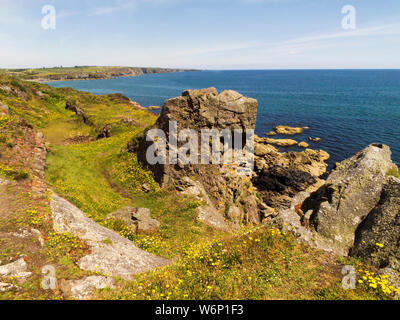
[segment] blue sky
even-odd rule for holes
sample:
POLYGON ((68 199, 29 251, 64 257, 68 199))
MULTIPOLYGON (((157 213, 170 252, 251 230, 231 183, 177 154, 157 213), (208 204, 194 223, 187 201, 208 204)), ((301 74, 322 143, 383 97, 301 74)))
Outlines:
POLYGON ((12 0, 0 0, 0 67, 26 67, 90 65, 153 66, 212 69, 278 69, 341 68, 400 68, 400 0, 394 0, 171 0, 12 0), (57 9, 56 30, 44 30, 41 26, 43 5, 52 5, 57 9), (343 30, 341 21, 344 16, 341 12, 343 5, 353 5, 356 9, 356 30, 343 30))

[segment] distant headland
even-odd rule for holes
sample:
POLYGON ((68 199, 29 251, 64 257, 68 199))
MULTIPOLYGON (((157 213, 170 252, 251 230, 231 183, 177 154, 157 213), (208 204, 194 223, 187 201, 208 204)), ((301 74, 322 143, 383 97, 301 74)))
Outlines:
POLYGON ((64 67, 60 66, 60 67, 47 68, 19 69, 0 69, 0 73, 6 73, 13 76, 16 76, 25 80, 28 80, 41 82, 56 81, 85 80, 106 79, 110 79, 120 77, 126 77, 139 76, 144 74, 161 73, 186 72, 191 71, 201 71, 194 69, 179 69, 167 68, 145 67, 123 67, 101 66, 86 66, 64 67))

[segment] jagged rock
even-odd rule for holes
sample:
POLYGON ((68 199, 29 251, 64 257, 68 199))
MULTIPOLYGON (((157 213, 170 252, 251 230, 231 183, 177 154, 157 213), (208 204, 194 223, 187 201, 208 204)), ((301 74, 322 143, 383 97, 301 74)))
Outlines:
MULTIPOLYGON (((172 186, 183 191, 187 188, 194 188, 183 181, 185 177, 192 177, 207 190, 209 201, 205 208, 198 208, 198 218, 203 221, 210 219, 210 224, 217 225, 222 228, 227 228, 223 220, 227 220, 232 228, 244 222, 260 223, 260 219, 255 194, 252 190, 252 183, 248 177, 239 174, 240 169, 246 170, 246 168, 241 168, 238 162, 227 165, 215 164, 192 164, 184 165, 178 161, 177 165, 169 164, 158 164, 149 166, 153 172, 157 181, 164 187, 172 186), (241 210, 241 214, 229 214, 230 206, 236 206, 241 210)), ((238 93, 230 90, 224 91, 219 94, 215 88, 184 91, 181 97, 170 99, 165 102, 160 115, 154 127, 162 130, 166 135, 167 141, 169 141, 169 120, 176 121, 178 132, 189 128, 196 131, 199 137, 201 129, 254 129, 257 115, 257 100, 245 97, 238 93)), ((128 145, 128 150, 137 153, 139 162, 148 165, 146 154, 148 147, 154 143, 146 141, 146 133, 131 141, 128 145)), ((167 144, 167 151, 171 150, 171 145, 167 144)), ((178 147, 185 143, 179 142, 178 147)))
POLYGON ((206 205, 196 208, 196 213, 199 220, 217 229, 224 230, 222 231, 227 231, 229 230, 226 222, 222 215, 212 206, 206 205))
POLYGON ((68 281, 65 287, 69 288, 64 290, 69 292, 74 299, 84 300, 90 298, 91 294, 93 294, 95 290, 109 288, 114 288, 114 282, 113 278, 101 276, 90 276, 84 279, 68 281))
POLYGON ((129 279, 135 274, 148 271, 161 266, 168 264, 169 260, 153 255, 136 247, 134 243, 122 237, 117 233, 99 225, 89 218, 80 210, 66 200, 53 193, 51 200, 51 206, 54 230, 58 232, 67 232, 76 236, 87 243, 91 248, 92 252, 81 259, 78 264, 82 270, 96 271, 113 276, 119 276, 123 278, 129 279))
POLYGON ((264 168, 259 174, 255 183, 255 184, 262 193, 263 195, 264 202, 273 207, 285 206, 295 194, 301 191, 305 191, 310 186, 316 183, 317 181, 312 175, 304 171, 294 170, 277 165, 269 168, 264 168))
POLYGON ((300 192, 291 199, 289 207, 285 208, 280 208, 276 218, 273 220, 283 231, 292 233, 296 238, 299 243, 302 243, 318 249, 337 254, 341 254, 336 249, 334 245, 332 240, 323 237, 319 234, 303 225, 303 221, 302 218, 296 210, 301 203, 310 195, 306 192, 300 192))
POLYGON ((107 218, 112 218, 121 220, 135 232, 141 233, 142 232, 152 232, 157 231, 160 227, 160 223, 155 219, 151 218, 150 210, 146 208, 141 208, 125 207, 107 215, 107 218))
POLYGON ((179 188, 184 195, 192 196, 205 204, 196 208, 197 218, 201 221, 209 225, 218 229, 226 231, 229 229, 224 217, 215 207, 209 197, 204 187, 200 182, 192 180, 188 177, 184 177, 179 188))
POLYGON ((279 125, 281 126, 275 126, 274 129, 277 134, 289 135, 293 135, 302 133, 303 132, 303 128, 299 127, 295 127, 285 126, 279 125))
POLYGON ((271 131, 266 134, 268 136, 273 136, 278 134, 274 131, 271 131))
POLYGON ((10 115, 8 114, 10 114, 9 107, 6 105, 0 102, 0 116, 10 115))
POLYGON ((317 138, 309 137, 308 140, 314 142, 318 142, 322 141, 322 138, 316 137, 317 138))
POLYGON ((0 293, 3 293, 9 291, 18 289, 19 288, 15 285, 8 283, 6 283, 0 282, 0 293))
POLYGON ((329 154, 322 150, 315 150, 307 149, 301 152, 294 152, 280 153, 273 147, 265 143, 265 139, 256 137, 255 142, 255 170, 256 174, 253 178, 253 183, 256 185, 263 196, 264 202, 273 207, 286 206, 290 201, 291 197, 300 191, 312 192, 318 189, 322 185, 324 181, 319 178, 326 172, 327 164, 326 162, 329 158, 329 154))
POLYGON ((309 144, 305 142, 300 142, 298 145, 298 147, 303 148, 308 148, 309 146, 309 144))
POLYGON ((295 140, 291 139, 280 139, 264 138, 266 143, 273 145, 276 145, 281 147, 285 147, 294 146, 298 144, 299 143, 295 140))
POLYGON ((276 153, 278 152, 276 148, 271 145, 267 144, 259 143, 255 143, 255 145, 254 152, 256 156, 262 157, 272 153, 276 153))
POLYGON ((26 270, 28 270, 28 266, 24 259, 25 258, 20 258, 20 259, 8 264, 1 266, 0 267, 0 277, 11 277, 26 278, 31 276, 33 274, 30 272, 26 270))
POLYGON ((391 152, 388 146, 380 144, 372 144, 349 159, 343 161, 333 170, 327 179, 326 184, 308 198, 304 203, 302 207, 303 212, 313 210, 310 222, 321 235, 327 238, 334 240, 337 250, 346 255, 354 242, 354 235, 357 228, 363 220, 375 206, 379 199, 383 185, 387 178, 387 171, 395 167, 390 158, 391 152))
MULTIPOLYGON (((365 219, 358 227, 355 234, 355 239, 354 246, 351 251, 351 255, 361 258, 377 268, 389 268, 398 273, 397 278, 400 278, 400 249, 399 245, 400 241, 400 179, 393 177, 389 177, 383 187, 379 201, 365 219)), ((400 286, 399 282, 396 286, 400 286)))

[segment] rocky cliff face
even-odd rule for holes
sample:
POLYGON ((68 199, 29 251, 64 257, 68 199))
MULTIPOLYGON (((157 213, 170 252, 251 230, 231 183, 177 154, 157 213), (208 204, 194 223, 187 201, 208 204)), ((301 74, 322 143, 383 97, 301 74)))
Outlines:
POLYGON ((347 253, 354 243, 354 235, 357 228, 367 215, 375 206, 379 199, 383 185, 387 178, 387 171, 396 167, 391 160, 391 152, 388 146, 380 144, 372 144, 354 156, 338 164, 328 177, 325 185, 304 202, 303 211, 313 210, 309 223, 314 226, 317 232, 322 235, 335 241, 335 245, 344 253, 347 253))
MULTIPOLYGON (((199 219, 221 229, 227 229, 228 225, 235 228, 246 222, 259 223, 258 203, 250 177, 239 175, 235 169, 237 164, 228 165, 218 164, 189 164, 183 165, 179 160, 177 164, 158 164, 150 166, 155 175, 157 181, 164 186, 174 186, 179 190, 193 195, 203 202, 204 206, 198 209, 199 219)), ((224 91, 219 94, 215 88, 208 89, 184 91, 181 97, 174 98, 166 101, 162 108, 161 114, 156 123, 155 127, 161 129, 166 135, 167 141, 171 141, 169 120, 176 121, 178 133, 189 128, 196 132, 200 144, 200 130, 205 129, 254 129, 257 115, 257 100, 245 97, 234 91, 224 91)), ((138 159, 147 166, 146 151, 153 142, 146 141, 146 133, 136 140, 131 141, 128 145, 128 149, 138 154, 138 159)), ((167 152, 171 151, 171 145, 167 143, 167 152)), ((185 143, 178 143, 179 148, 185 143)), ((213 143, 210 139, 210 148, 213 143)), ((198 163, 201 159, 199 155, 198 163)))
POLYGON ((78 69, 74 72, 69 72, 53 74, 40 78, 39 80, 61 81, 70 80, 80 80, 103 79, 110 79, 120 77, 126 77, 139 76, 144 74, 161 73, 183 72, 186 71, 195 71, 193 70, 176 69, 156 68, 151 68, 129 67, 111 67, 106 71, 99 71, 79 72, 78 69))
MULTIPOLYGON (((313 191, 319 187, 323 181, 318 178, 326 171, 328 155, 325 151, 316 151, 308 149, 302 152, 279 153, 277 149, 267 143, 266 139, 254 136, 255 160, 255 170, 247 176, 239 175, 237 170, 241 163, 223 164, 194 164, 184 165, 180 163, 174 164, 158 164, 150 166, 155 175, 157 181, 164 186, 174 186, 179 190, 195 196, 204 203, 203 207, 198 209, 199 218, 222 229, 226 229, 230 226, 236 228, 245 223, 257 224, 276 213, 274 208, 286 202, 290 202, 290 198, 300 191, 313 191), (259 190, 263 196, 258 195, 259 190)), ((164 104, 160 115, 154 127, 162 130, 166 135, 166 140, 170 141, 169 125, 171 120, 177 122, 177 132, 186 129, 194 129, 200 136, 200 130, 204 129, 231 130, 239 129, 243 130, 254 129, 257 115, 257 101, 230 90, 224 91, 219 94, 215 88, 209 88, 200 90, 187 90, 179 97, 168 100, 164 104)), ((143 135, 128 144, 128 150, 138 153, 138 159, 147 166, 146 152, 153 142, 146 140, 146 131, 143 135)), ((222 151, 224 146, 221 139, 220 150, 222 151)), ((168 144, 166 148, 169 152, 172 147, 168 144)), ((246 140, 243 135, 238 139, 246 140)), ((214 144, 210 140, 210 148, 214 144)))
POLYGON ((377 268, 382 269, 385 274, 389 274, 393 276, 397 286, 400 285, 400 249, 399 245, 400 241, 400 179, 395 177, 389 177, 384 185, 380 196, 379 201, 366 218, 358 227, 355 234, 355 239, 354 246, 351 251, 351 255, 362 258, 377 268))
POLYGON ((315 150, 307 149, 302 152, 291 152, 281 153, 274 147, 267 143, 268 139, 257 137, 255 141, 255 175, 252 180, 259 190, 265 203, 274 208, 281 207, 288 207, 292 199, 298 192, 305 191, 310 193, 318 189, 324 182, 320 177, 326 172, 327 164, 326 162, 329 158, 329 154, 322 150, 315 150))

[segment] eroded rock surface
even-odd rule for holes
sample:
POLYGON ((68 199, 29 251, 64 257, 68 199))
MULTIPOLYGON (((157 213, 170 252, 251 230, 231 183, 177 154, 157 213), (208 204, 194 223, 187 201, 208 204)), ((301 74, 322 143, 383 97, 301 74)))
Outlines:
POLYGON ((18 289, 19 288, 15 285, 8 283, 6 283, 0 282, 0 293, 3 293, 9 291, 18 289))
POLYGON ((268 144, 267 139, 256 137, 255 142, 255 171, 256 175, 252 178, 254 184, 262 195, 263 201, 268 205, 275 208, 283 206, 287 208, 291 200, 298 192, 305 191, 310 193, 318 189, 325 181, 319 178, 325 173, 328 165, 326 161, 329 159, 329 154, 322 150, 315 150, 307 149, 301 152, 291 152, 281 153, 274 147, 268 144))
MULTIPOLYGON (((400 280, 400 185, 400 178, 389 177, 383 187, 379 201, 363 222, 358 227, 355 234, 355 241, 354 246, 351 251, 351 255, 362 258, 377 268, 386 270, 383 272, 397 273, 396 278, 400 280)), ((399 280, 395 286, 400 286, 399 280)))
POLYGON ((79 262, 79 267, 84 270, 96 271, 113 276, 119 276, 128 279, 134 274, 145 272, 164 265, 169 264, 168 260, 151 254, 136 247, 134 243, 114 232, 106 228, 99 225, 89 218, 80 210, 69 202, 55 194, 52 194, 51 205, 54 228, 57 232, 67 232, 74 235, 87 242, 91 249, 92 253, 82 258, 79 262))
POLYGON ((24 259, 20 257, 20 259, 8 264, 0 266, 0 277, 11 277, 26 278, 32 275, 32 273, 28 271, 28 266, 24 259))
MULTIPOLYGON (((227 222, 229 227, 236 228, 245 222, 259 223, 260 219, 257 200, 250 177, 238 173, 237 169, 242 169, 240 161, 229 164, 201 164, 201 159, 199 153, 198 164, 183 164, 179 162, 175 164, 158 164, 150 166, 158 182, 165 187, 173 186, 182 192, 186 189, 195 187, 184 178, 191 177, 207 191, 207 197, 204 201, 204 206, 198 209, 198 219, 206 221, 211 225, 224 229, 227 222)), ((214 87, 208 89, 184 91, 181 97, 170 99, 165 102, 162 108, 161 114, 154 127, 161 129, 166 135, 166 141, 172 141, 169 134, 170 124, 169 120, 176 121, 178 133, 187 128, 194 130, 200 143, 200 133, 202 129, 230 129, 252 130, 255 126, 257 114, 257 100, 243 96, 237 92, 229 90, 218 93, 214 87)), ((146 141, 146 133, 136 140, 132 140, 128 145, 129 150, 138 154, 138 158, 144 165, 149 165, 146 158, 146 150, 154 143, 146 141)), ((170 152, 173 148, 167 143, 167 151, 170 152)), ((179 142, 178 147, 182 146, 184 142, 179 142)), ((219 150, 223 150, 223 145, 219 150)))
POLYGON ((388 146, 380 144, 372 144, 349 159, 343 161, 333 170, 322 187, 304 202, 302 209, 305 213, 309 210, 314 210, 310 218, 310 223, 314 226, 318 233, 327 238, 333 239, 337 247, 343 254, 347 254, 354 242, 354 235, 357 228, 364 219, 375 206, 379 200, 382 188, 387 178, 387 173, 389 169, 396 168, 391 159, 391 152, 388 146))
POLYGON ((110 277, 98 276, 90 276, 83 279, 77 280, 73 280, 69 281, 65 286, 67 291, 71 294, 72 297, 76 299, 83 300, 88 299, 96 290, 108 288, 114 288, 114 279, 110 277))

